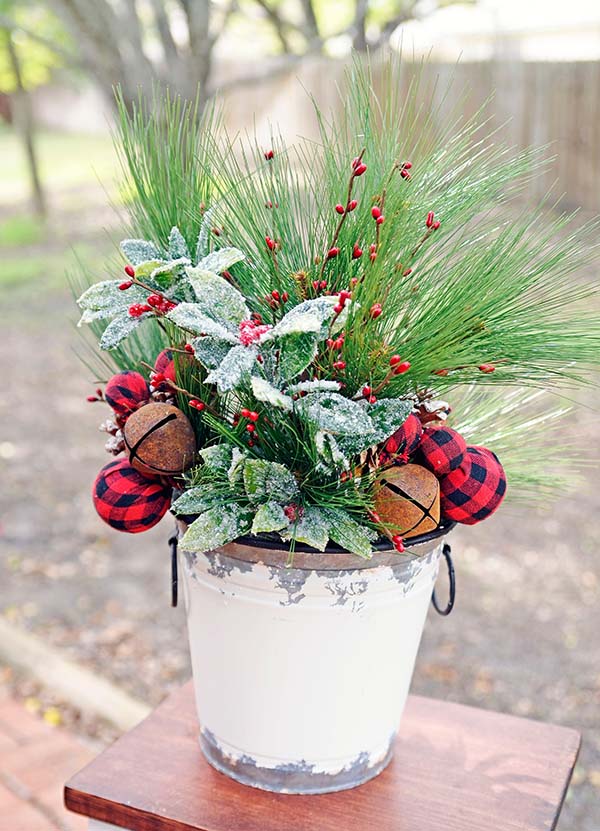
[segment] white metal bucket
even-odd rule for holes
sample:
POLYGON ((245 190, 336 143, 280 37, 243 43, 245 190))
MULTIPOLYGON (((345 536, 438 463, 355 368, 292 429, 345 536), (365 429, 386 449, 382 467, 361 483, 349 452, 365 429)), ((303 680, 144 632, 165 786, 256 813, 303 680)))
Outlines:
POLYGON ((201 725, 200 742, 205 756, 215 768, 243 783, 268 790, 289 793, 322 793, 354 787, 377 775, 388 763, 408 693, 416 656, 442 552, 442 536, 412 547, 407 557, 390 550, 377 553, 369 562, 342 551, 321 554, 296 551, 292 568, 285 565, 290 554, 282 549, 235 542, 207 555, 182 554, 181 562, 198 717, 201 725))

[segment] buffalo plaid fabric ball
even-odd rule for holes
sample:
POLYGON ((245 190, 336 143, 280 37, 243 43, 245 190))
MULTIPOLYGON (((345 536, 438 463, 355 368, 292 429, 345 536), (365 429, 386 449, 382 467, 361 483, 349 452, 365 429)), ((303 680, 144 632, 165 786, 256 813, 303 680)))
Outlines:
MULTIPOLYGON (((154 366, 154 372, 162 374, 166 378, 174 382, 176 381, 175 366, 172 349, 164 349, 159 354, 156 359, 154 366)), ((168 389, 168 386, 161 383, 157 386, 160 390, 163 386, 168 389)))
POLYGON ((410 414, 402 426, 385 442, 384 451, 387 457, 398 457, 397 461, 407 462, 409 457, 416 449, 420 442, 423 430, 420 420, 415 414, 410 414))
POLYGON ((449 427, 441 426, 432 426, 425 429, 419 446, 419 461, 437 476, 443 476, 459 468, 463 461, 467 452, 467 446, 463 437, 455 430, 449 427))
POLYGON ((148 384, 141 374, 135 371, 127 370, 113 376, 108 382, 105 388, 105 399, 118 415, 126 416, 137 409, 139 405, 148 401, 150 396, 148 384))
POLYGON ((496 455, 486 448, 469 446, 462 464, 456 469, 440 478, 441 500, 442 515, 451 520, 464 524, 473 525, 487 518, 500 506, 506 491, 506 478, 504 470, 496 455))
POLYGON ((138 533, 146 530, 157 524, 169 508, 171 500, 171 489, 160 482, 143 476, 129 464, 127 458, 109 462, 98 474, 93 487, 93 499, 96 510, 100 517, 115 530, 131 533, 138 533))

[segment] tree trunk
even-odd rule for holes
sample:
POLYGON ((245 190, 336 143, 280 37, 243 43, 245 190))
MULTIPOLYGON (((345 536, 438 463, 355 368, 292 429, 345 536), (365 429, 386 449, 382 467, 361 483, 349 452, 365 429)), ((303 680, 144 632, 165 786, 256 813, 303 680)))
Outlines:
POLYGON ((32 203, 34 211, 41 219, 46 217, 46 201, 39 170, 34 141, 34 124, 30 98, 24 86, 19 57, 13 41, 11 32, 5 29, 5 38, 10 65, 14 75, 16 88, 13 96, 12 109, 14 124, 22 140, 30 176, 32 195, 32 203))

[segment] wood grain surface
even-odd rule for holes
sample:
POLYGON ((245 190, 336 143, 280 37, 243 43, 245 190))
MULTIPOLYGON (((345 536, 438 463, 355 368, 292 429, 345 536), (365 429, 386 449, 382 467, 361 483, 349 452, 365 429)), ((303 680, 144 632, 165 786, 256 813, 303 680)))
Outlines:
POLYGON ((409 698, 392 762, 380 776, 359 788, 334 794, 306 796, 274 794, 243 786, 211 768, 201 754, 197 739, 198 731, 191 683, 169 696, 150 717, 113 744, 65 786, 65 804, 73 811, 135 831, 551 831, 555 826, 579 749, 580 737, 575 730, 416 696, 409 698))

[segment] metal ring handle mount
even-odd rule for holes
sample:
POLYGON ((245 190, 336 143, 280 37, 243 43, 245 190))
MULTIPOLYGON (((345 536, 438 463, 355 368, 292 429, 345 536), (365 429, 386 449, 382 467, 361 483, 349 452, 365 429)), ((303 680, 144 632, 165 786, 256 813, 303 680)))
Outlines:
POLYGON ((171 549, 171 607, 177 607, 178 603, 178 566, 177 562, 178 540, 178 536, 174 535, 169 538, 168 543, 171 549))
POLYGON ((443 616, 448 616, 451 612, 454 606, 456 594, 456 580, 455 571, 451 555, 451 547, 449 543, 444 543, 442 553, 445 559, 448 571, 449 587, 449 596, 447 604, 444 608, 440 607, 436 596, 435 587, 432 594, 431 601, 437 613, 443 616))

